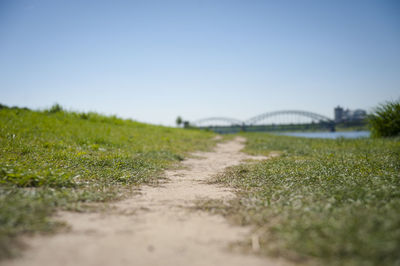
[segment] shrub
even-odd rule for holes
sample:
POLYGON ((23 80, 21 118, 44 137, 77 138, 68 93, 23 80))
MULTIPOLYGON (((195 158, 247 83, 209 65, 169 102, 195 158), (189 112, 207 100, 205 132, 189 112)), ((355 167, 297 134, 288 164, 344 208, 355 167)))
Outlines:
POLYGON ((369 123, 371 131, 371 135, 374 137, 387 137, 396 136, 400 135, 400 100, 396 100, 398 101, 388 102, 382 104, 375 109, 374 113, 369 116, 369 123))
POLYGON ((55 113, 63 111, 62 106, 57 103, 53 105, 48 111, 50 113, 55 113))

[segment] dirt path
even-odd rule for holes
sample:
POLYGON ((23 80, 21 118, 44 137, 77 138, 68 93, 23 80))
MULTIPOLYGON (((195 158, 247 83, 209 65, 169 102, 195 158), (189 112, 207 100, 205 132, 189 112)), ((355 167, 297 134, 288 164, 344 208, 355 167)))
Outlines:
POLYGON ((240 152, 244 146, 242 137, 216 146, 215 152, 195 153, 193 158, 183 161, 184 169, 166 171, 166 175, 169 180, 160 186, 154 187, 143 186, 140 194, 129 199, 114 204, 116 209, 110 213, 91 213, 87 214, 71 213, 61 213, 61 218, 71 225, 71 231, 48 237, 35 237, 28 240, 29 249, 25 252, 23 257, 12 261, 5 262, 5 265, 97 265, 169 265, 173 266, 186 265, 279 265, 278 261, 269 261, 263 258, 233 252, 228 249, 229 243, 248 237, 249 228, 237 227, 230 225, 221 217, 198 211, 189 211, 187 207, 193 206, 194 200, 203 198, 212 199, 228 199, 235 196, 229 189, 216 185, 212 185, 205 183, 208 179, 228 166, 235 165, 246 159, 266 159, 258 157, 252 157, 240 152))

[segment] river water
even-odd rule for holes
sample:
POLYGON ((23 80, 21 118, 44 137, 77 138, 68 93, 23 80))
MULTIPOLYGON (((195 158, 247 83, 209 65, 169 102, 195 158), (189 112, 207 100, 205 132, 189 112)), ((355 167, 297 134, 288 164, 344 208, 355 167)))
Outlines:
POLYGON ((279 135, 294 136, 298 137, 313 138, 333 139, 342 138, 349 138, 353 139, 358 138, 366 138, 370 136, 370 132, 368 131, 351 131, 347 132, 289 132, 279 133, 279 135))

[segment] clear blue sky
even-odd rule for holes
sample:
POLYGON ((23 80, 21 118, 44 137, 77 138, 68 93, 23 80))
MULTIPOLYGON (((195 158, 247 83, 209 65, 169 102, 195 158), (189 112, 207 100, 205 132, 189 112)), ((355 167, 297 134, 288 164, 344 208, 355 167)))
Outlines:
POLYGON ((45 108, 56 102, 69 109, 81 111, 95 111, 151 123, 173 125, 178 114, 190 120, 211 116, 225 116, 245 119, 263 112, 288 109, 308 110, 332 117, 335 105, 369 110, 380 102, 398 99, 400 95, 400 1, 303 0, 284 1, 226 0, 146 1, 0 0, 0 104, 45 108))

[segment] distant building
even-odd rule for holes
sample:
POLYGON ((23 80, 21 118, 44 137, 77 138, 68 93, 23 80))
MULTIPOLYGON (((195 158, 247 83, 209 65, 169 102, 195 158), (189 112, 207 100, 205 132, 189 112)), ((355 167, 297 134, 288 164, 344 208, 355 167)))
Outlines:
POLYGON ((337 123, 341 121, 342 121, 343 117, 344 109, 342 107, 338 106, 334 109, 334 121, 337 123))
POLYGON ((342 107, 338 106, 334 109, 334 119, 336 123, 345 122, 353 122, 360 121, 364 120, 367 116, 367 112, 365 110, 359 109, 354 110, 344 109, 342 107))

